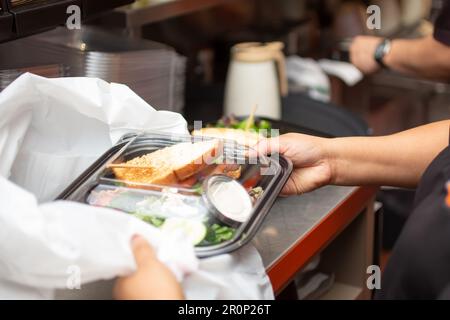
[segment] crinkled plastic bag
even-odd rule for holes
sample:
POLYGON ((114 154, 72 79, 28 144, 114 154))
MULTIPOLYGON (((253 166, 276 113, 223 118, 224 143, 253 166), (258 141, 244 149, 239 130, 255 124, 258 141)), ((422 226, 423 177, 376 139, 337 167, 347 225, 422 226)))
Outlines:
POLYGON ((187 133, 186 123, 180 114, 155 110, 124 85, 110 84, 97 79, 81 78, 48 79, 25 73, 0 94, 0 298, 9 299, 53 298, 55 289, 59 289, 56 298, 111 298, 112 278, 133 272, 135 265, 129 242, 133 234, 142 234, 157 250, 158 256, 175 274, 182 283, 187 299, 273 299, 271 285, 257 251, 250 245, 236 253, 197 260, 192 246, 187 241, 167 237, 157 229, 133 217, 117 211, 64 201, 50 202, 97 158, 113 145, 123 134, 152 130, 173 133, 187 133), (81 290, 67 290, 77 288, 77 276, 81 282, 81 290))
POLYGON ((185 241, 167 238, 157 229, 131 216, 112 210, 64 201, 41 203, 53 199, 96 159, 116 142, 123 134, 145 130, 154 130, 186 134, 186 123, 180 114, 154 110, 127 87, 119 84, 110 84, 97 79, 75 78, 48 79, 25 73, 0 94, 0 298, 53 298, 53 289, 70 287, 74 269, 79 275, 79 285, 96 280, 109 279, 132 272, 136 268, 129 241, 134 234, 141 234, 155 247, 161 260, 166 263, 181 281, 184 275, 197 269, 198 264, 192 245, 185 241))
POLYGON ((26 73, 4 90, 0 96, 0 174, 8 178, 36 195, 39 201, 51 201, 90 164, 117 141, 123 134, 145 130, 164 131, 174 133, 187 133, 186 123, 182 116, 176 113, 165 111, 156 111, 126 86, 114 83, 110 84, 98 79, 86 78, 69 78, 47 79, 26 73), (37 179, 35 172, 40 172, 37 179))

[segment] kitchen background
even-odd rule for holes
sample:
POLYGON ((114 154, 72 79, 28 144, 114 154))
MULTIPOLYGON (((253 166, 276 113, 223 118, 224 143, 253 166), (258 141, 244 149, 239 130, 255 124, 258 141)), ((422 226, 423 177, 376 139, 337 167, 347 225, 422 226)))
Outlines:
MULTIPOLYGON (((102 0, 86 9, 82 30, 69 30, 63 27, 0 44, 0 91, 22 73, 28 71, 48 77, 67 76, 88 76, 128 85, 155 108, 182 112, 191 124, 194 120, 215 121, 224 114, 224 96, 232 45, 243 42, 266 42, 279 41, 284 44, 284 55, 294 57, 348 61, 348 43, 351 38, 360 34, 373 34, 386 37, 416 38, 432 33, 432 22, 436 13, 442 5, 442 1, 419 0, 230 0, 139 0, 108 12, 99 14, 102 0), (382 30, 369 30, 366 25, 366 7, 371 4, 380 5, 382 17, 382 30)), ((283 117, 296 124, 320 130, 339 130, 339 121, 349 123, 358 134, 369 132, 375 135, 389 134, 430 122, 448 118, 450 103, 450 88, 448 84, 410 78, 386 70, 365 78, 352 87, 336 76, 327 76, 325 89, 314 83, 296 83, 289 71, 289 95, 283 98, 283 117)), ((385 191, 379 195, 387 209, 395 213, 384 217, 392 222, 385 224, 384 245, 387 250, 391 247, 403 219, 402 213, 409 211, 412 193, 404 191, 385 191)), ((20 16, 31 17, 37 3, 55 4, 59 1, 0 0, 0 24, 9 19, 1 10, 7 5, 20 16)), ((53 16, 39 16, 37 12, 31 23, 16 24, 16 31, 27 33, 28 28, 34 32, 53 16)), ((311 78, 320 80, 323 75, 313 68, 310 72, 311 78)), ((107 1, 111 7, 126 1, 107 1)), ((0 38, 8 32, 0 31, 0 38)))

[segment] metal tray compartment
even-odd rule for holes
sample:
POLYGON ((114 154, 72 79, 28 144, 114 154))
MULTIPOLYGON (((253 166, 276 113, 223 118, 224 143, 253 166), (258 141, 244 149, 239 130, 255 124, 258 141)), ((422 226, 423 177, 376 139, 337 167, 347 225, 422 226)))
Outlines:
POLYGON ((223 148, 222 157, 196 174, 190 183, 180 183, 169 185, 154 185, 142 183, 129 182, 117 179, 108 165, 122 163, 166 147, 185 142, 197 142, 206 138, 193 137, 189 135, 170 135, 162 133, 149 132, 147 133, 126 135, 113 147, 109 150, 68 187, 58 198, 116 209, 135 216, 160 228, 166 228, 174 222, 187 221, 190 229, 198 230, 194 234, 195 250, 198 257, 206 257, 233 251, 241 247, 252 239, 266 216, 292 171, 292 164, 286 159, 281 156, 277 159, 265 157, 259 158, 257 162, 244 159, 247 149, 231 141, 222 141, 223 148), (226 161, 232 160, 240 166, 240 175, 236 180, 248 190, 260 186, 263 190, 261 196, 254 200, 251 215, 247 220, 238 226, 227 225, 215 217, 204 203, 202 183, 209 175, 216 174, 214 168, 223 169, 226 161), (198 228, 200 222, 205 228, 205 236, 200 240, 195 238, 195 234, 199 233, 198 228), (261 174, 261 170, 270 165, 270 175, 261 174))

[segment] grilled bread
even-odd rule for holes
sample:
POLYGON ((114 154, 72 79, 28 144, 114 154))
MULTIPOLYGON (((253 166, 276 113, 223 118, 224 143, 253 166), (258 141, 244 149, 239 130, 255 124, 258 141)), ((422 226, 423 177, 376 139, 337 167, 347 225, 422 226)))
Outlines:
POLYGON ((170 147, 167 147, 131 160, 125 163, 128 165, 141 166, 146 168, 113 168, 113 172, 118 179, 136 183, 155 184, 171 185, 187 179, 203 169, 214 161, 220 155, 222 150, 219 140, 210 140, 193 143, 180 143, 170 147))

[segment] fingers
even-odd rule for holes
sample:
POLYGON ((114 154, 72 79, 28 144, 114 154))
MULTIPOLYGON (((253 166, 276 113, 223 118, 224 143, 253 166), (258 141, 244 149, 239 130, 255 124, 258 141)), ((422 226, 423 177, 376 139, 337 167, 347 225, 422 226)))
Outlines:
POLYGON ((280 137, 275 137, 277 138, 262 139, 258 144, 253 147, 248 149, 246 152, 246 157, 253 159, 258 158, 262 156, 267 156, 276 153, 278 153, 280 149, 279 138, 280 137))
POLYGON ((183 299, 183 292, 181 287, 174 275, 165 265, 157 260, 156 255, 154 250, 144 238, 136 235, 131 239, 131 245, 137 266, 137 271, 127 276, 120 277, 116 282, 113 290, 113 294, 116 299, 127 300, 150 300, 163 299, 168 300, 183 299))
POLYGON ((275 153, 279 153, 280 151, 280 139, 281 138, 277 137, 275 138, 265 139, 260 142, 256 147, 257 150, 259 154, 269 155, 275 153))
POLYGON ((136 235, 131 239, 132 245, 132 249, 138 269, 147 263, 153 261, 156 257, 154 250, 150 245, 142 236, 136 235))
POLYGON ((301 186, 297 183, 297 178, 291 176, 291 177, 283 188, 280 194, 281 197, 287 197, 295 195, 301 195, 305 192, 301 186))

